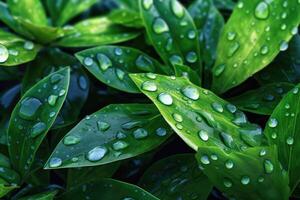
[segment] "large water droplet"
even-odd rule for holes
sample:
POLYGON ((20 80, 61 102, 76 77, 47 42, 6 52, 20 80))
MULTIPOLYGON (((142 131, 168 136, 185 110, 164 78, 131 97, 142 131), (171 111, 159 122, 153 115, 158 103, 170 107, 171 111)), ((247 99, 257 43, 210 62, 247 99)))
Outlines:
POLYGON ((183 64, 183 62, 182 58, 178 55, 172 55, 169 59, 170 63, 174 65, 176 64, 181 65, 183 64))
POLYGON ((147 137, 148 135, 148 134, 147 130, 146 130, 142 128, 137 128, 139 129, 136 129, 133 133, 134 138, 137 139, 142 139, 147 137))
POLYGON ((158 99, 162 104, 167 105, 172 105, 173 101, 173 100, 172 96, 167 93, 160 93, 158 97, 158 99))
POLYGON ((225 64, 221 64, 221 65, 216 66, 213 71, 214 75, 218 77, 219 76, 222 74, 225 69, 226 65, 225 64))
POLYGON ((52 168, 58 167, 62 165, 62 160, 61 159, 57 157, 54 157, 50 159, 49 163, 49 167, 52 168))
POLYGON ((213 104, 211 105, 214 110, 220 113, 222 113, 224 110, 222 105, 216 102, 213 102, 215 103, 211 103, 213 104))
POLYGON ((280 51, 284 51, 288 49, 288 43, 286 41, 282 41, 280 44, 280 51))
POLYGON ((244 185, 246 185, 250 183, 250 178, 247 176, 243 176, 241 180, 241 183, 244 185))
POLYGON ((153 92, 157 91, 157 84, 156 86, 155 82, 151 81, 147 81, 143 82, 143 83, 141 87, 142 89, 146 91, 153 92))
POLYGON ((124 71, 118 68, 117 67, 115 71, 117 76, 119 80, 123 80, 126 74, 124 71))
POLYGON ((277 119, 273 118, 269 118, 271 119, 268 121, 268 126, 272 128, 275 128, 278 124, 278 123, 277 119))
POLYGON ((34 48, 34 43, 30 41, 26 41, 24 44, 24 49, 29 50, 33 50, 34 48))
POLYGON ((231 57, 236 53, 240 46, 238 42, 233 42, 229 47, 227 55, 229 57, 231 57))
POLYGON ((148 58, 142 55, 138 56, 138 57, 135 62, 136 65, 140 70, 148 72, 152 71, 156 70, 155 69, 151 60, 148 58))
POLYGON ((106 154, 108 150, 107 149, 106 147, 98 146, 100 147, 96 147, 89 151, 87 155, 87 159, 92 162, 98 161, 102 159, 106 154))
POLYGON ((6 62, 7 61, 9 57, 9 53, 6 47, 5 46, 0 44, 0 63, 6 62))
POLYGON ((227 160, 225 163, 225 167, 228 169, 232 169, 234 166, 234 164, 232 160, 227 160))
POLYGON ((79 143, 81 139, 80 138, 79 136, 75 136, 69 135, 70 136, 66 136, 63 140, 64 145, 74 145, 79 143))
POLYGON ((162 33, 170 31, 169 30, 169 28, 167 24, 163 19, 159 17, 160 18, 157 18, 154 20, 153 27, 154 32, 158 34, 162 34, 162 33))
POLYGON ((197 88, 191 86, 187 86, 185 87, 181 90, 183 95, 190 99, 194 100, 198 100, 200 95, 200 94, 197 88))
POLYGON ((162 137, 167 135, 167 132, 165 128, 158 128, 156 131, 156 135, 161 136, 162 137))
POLYGON ((289 136, 291 137, 289 137, 286 139, 286 143, 289 145, 293 145, 294 141, 293 137, 289 136))
POLYGON ((195 63, 198 59, 197 54, 196 53, 192 51, 193 52, 189 52, 186 56, 186 58, 187 62, 191 63, 195 63))
POLYGON ((38 110, 42 104, 39 99, 32 97, 26 97, 21 103, 20 109, 19 111, 19 115, 21 118, 29 120, 33 118, 38 110))
POLYGON ((34 138, 41 134, 42 133, 46 130, 46 124, 42 122, 39 122, 35 124, 32 128, 31 132, 30 137, 34 138))
POLYGON ((206 165, 210 164, 209 157, 206 155, 202 155, 204 156, 201 156, 200 160, 202 164, 206 165))
POLYGON ((173 12, 176 17, 181 18, 184 16, 184 9, 182 5, 176 0, 172 0, 171 3, 171 8, 173 12))
POLYGON ((258 3, 255 9, 255 13, 254 13, 257 18, 260 19, 267 19, 269 15, 270 11, 269 10, 269 6, 266 2, 262 1, 259 3, 258 3))
POLYGON ((265 160, 264 163, 264 167, 265 173, 269 174, 273 172, 274 168, 274 167, 271 161, 269 160, 265 160))
POLYGON ((54 106, 55 106, 56 102, 57 102, 58 96, 56 95, 50 95, 47 100, 49 105, 54 106))
POLYGON ((114 143, 113 144, 113 149, 117 151, 120 150, 127 148, 129 146, 128 143, 125 142, 125 141, 119 140, 121 141, 118 141, 114 143))
POLYGON ((198 134, 201 140, 206 141, 208 141, 209 137, 209 136, 208 132, 204 130, 200 130, 198 134))
POLYGON ((99 63, 100 69, 104 71, 105 71, 110 67, 112 66, 112 61, 104 54, 99 53, 98 55, 97 53, 97 59, 99 63))
POLYGON ((153 0, 143 0, 143 5, 144 9, 149 10, 153 4, 153 0))
POLYGON ((86 57, 86 59, 85 57, 83 61, 84 65, 88 66, 92 66, 94 62, 92 58, 88 57, 86 57))

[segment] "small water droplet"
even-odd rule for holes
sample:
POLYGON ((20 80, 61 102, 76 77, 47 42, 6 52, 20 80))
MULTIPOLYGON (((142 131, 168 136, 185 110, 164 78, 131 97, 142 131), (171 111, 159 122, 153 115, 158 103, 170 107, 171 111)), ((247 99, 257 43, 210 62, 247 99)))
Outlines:
POLYGON ((268 46, 264 45, 263 45, 260 50, 260 52, 262 55, 266 55, 269 51, 269 50, 268 46))
POLYGON ((52 168, 58 167, 62 165, 62 160, 61 159, 57 157, 54 157, 50 159, 49 163, 49 167, 52 168))
POLYGON ((292 144, 293 146, 294 140, 291 136, 287 138, 286 143, 291 146, 292 144))
POLYGON ((146 73, 146 77, 150 79, 155 80, 157 76, 156 74, 152 73, 146 73))
POLYGON ((42 122, 39 122, 35 124, 32 128, 30 136, 31 138, 35 138, 36 137, 42 133, 46 130, 46 124, 42 122))
POLYGON ((208 132, 204 130, 200 130, 198 134, 201 140, 206 141, 208 141, 209 137, 209 136, 208 132))
POLYGON ((136 129, 133 133, 134 138, 137 139, 142 139, 147 137, 148 135, 148 134, 147 130, 146 130, 142 128, 137 128, 139 129, 136 129))
POLYGON ((173 47, 173 39, 172 38, 168 38, 168 39, 166 43, 165 49, 168 51, 171 51, 173 47))
POLYGON ((262 149, 259 154, 261 157, 266 155, 266 153, 267 153, 265 149, 262 149))
POLYGON ((231 32, 231 31, 227 33, 227 39, 230 41, 234 40, 236 37, 236 33, 235 32, 231 32))
POLYGON ((106 154, 108 150, 107 149, 106 147, 98 146, 100 147, 96 147, 91 150, 87 153, 87 159, 92 162, 98 161, 102 159, 106 154))
POLYGON ((263 19, 263 20, 268 18, 269 16, 270 11, 269 10, 269 6, 266 2, 262 1, 258 3, 255 9, 255 13, 254 13, 257 18, 259 19, 263 19))
POLYGON ((153 92, 157 91, 157 84, 156 86, 155 82, 151 81, 145 81, 144 83, 143 81, 141 88, 146 91, 153 92))
POLYGON ((112 66, 112 61, 104 54, 100 53, 98 54, 97 55, 97 59, 99 63, 100 69, 104 71, 105 71, 110 67, 112 66))
POLYGON ((282 41, 280 44, 280 51, 284 51, 288 49, 288 43, 286 41, 282 41))
POLYGON ((213 102, 215 103, 211 103, 213 104, 211 105, 214 110, 220 113, 222 113, 224 110, 222 105, 216 102, 213 102))
POLYGON ((184 96, 192 100, 198 100, 200 95, 200 94, 197 88, 191 86, 188 86, 184 87, 181 91, 184 96))
POLYGON ((162 104, 167 105, 168 105, 168 106, 173 104, 173 100, 172 96, 167 93, 160 93, 158 97, 158 99, 162 104))
POLYGON ((225 163, 225 167, 228 169, 232 169, 234 166, 234 164, 232 160, 227 160, 225 163))
POLYGON ((118 68, 117 67, 115 71, 117 76, 119 80, 123 80, 126 74, 124 71, 118 68))
POLYGON ((241 179, 241 183, 244 185, 248 185, 250 182, 250 178, 247 176, 243 176, 241 179))
POLYGON ((178 64, 178 65, 182 65, 183 63, 183 62, 182 58, 178 55, 172 55, 169 59, 170 63, 173 65, 178 64))
POLYGON ((229 47, 227 55, 228 57, 232 57, 238 50, 240 46, 238 42, 233 42, 229 47))
POLYGON ((78 79, 78 82, 79 86, 82 90, 86 90, 88 86, 88 84, 87 80, 85 76, 81 75, 78 79))
POLYGON ((79 143, 81 139, 79 138, 81 137, 76 136, 68 135, 70 136, 66 136, 63 140, 63 144, 68 146, 69 145, 74 145, 79 143))
POLYGON ((188 32, 188 37, 189 39, 193 39, 196 38, 196 32, 193 30, 192 30, 188 32))
POLYGON ((98 130, 101 131, 105 131, 109 129, 110 128, 110 124, 106 122, 102 121, 98 121, 97 124, 98 130))
POLYGON ((179 114, 175 113, 172 115, 174 120, 177 122, 182 122, 183 121, 183 117, 179 114))
POLYGON ((86 59, 85 57, 83 61, 84 65, 88 66, 92 66, 94 62, 92 58, 88 57, 86 57, 86 59))
POLYGON ((207 155, 202 155, 204 156, 201 156, 200 160, 202 164, 206 165, 210 164, 210 163, 209 159, 207 155))
POLYGON ((148 72, 152 71, 156 70, 155 69, 151 60, 147 57, 143 55, 142 55, 138 56, 138 57, 135 62, 136 65, 140 70, 148 72))
POLYGON ((120 56, 123 54, 123 50, 120 48, 115 48, 114 51, 115 55, 120 56))
POLYGON ((226 106, 227 110, 231 113, 235 113, 237 110, 236 106, 232 104, 227 104, 226 106))
POLYGON ((167 24, 162 18, 159 17, 155 19, 153 25, 153 29, 155 33, 160 34, 165 33, 163 32, 168 32, 169 30, 169 28, 167 24))
POLYGON ((161 136, 162 137, 167 135, 167 132, 165 128, 158 128, 156 131, 156 135, 161 136))
POLYGON ((274 167, 271 161, 269 160, 265 160, 264 163, 264 167, 265 173, 269 174, 273 172, 274 168, 274 167))
POLYGON ((219 76, 222 74, 225 69, 226 65, 225 64, 221 64, 221 65, 216 66, 213 70, 214 75, 218 77, 219 76))
POLYGON ((64 95, 64 94, 67 92, 63 89, 59 91, 59 95, 60 97, 64 95))
POLYGON ((117 151, 120 150, 127 148, 129 146, 128 143, 127 143, 124 141, 120 140, 114 143, 113 144, 113 149, 117 151))
POLYGON ((55 84, 59 82, 63 77, 61 74, 55 74, 51 76, 50 80, 51 84, 55 84))
POLYGON ((47 100, 49 105, 51 106, 55 106, 56 102, 57 102, 58 96, 56 95, 50 95, 47 100))
POLYGON ((29 50, 33 50, 34 48, 34 43, 30 41, 25 41, 24 45, 24 49, 29 50))
POLYGON ((273 118, 269 118, 271 119, 268 121, 268 126, 272 128, 275 128, 278 124, 278 123, 277 119, 273 118))
POLYGON ((153 0, 143 0, 143 5, 144 9, 149 10, 153 4, 153 0))
POLYGON ((186 56, 186 61, 190 63, 195 63, 198 59, 197 54, 196 53, 192 51, 193 52, 189 52, 186 56))
POLYGON ((229 179, 225 178, 223 182, 224 186, 228 188, 232 187, 232 183, 229 179))

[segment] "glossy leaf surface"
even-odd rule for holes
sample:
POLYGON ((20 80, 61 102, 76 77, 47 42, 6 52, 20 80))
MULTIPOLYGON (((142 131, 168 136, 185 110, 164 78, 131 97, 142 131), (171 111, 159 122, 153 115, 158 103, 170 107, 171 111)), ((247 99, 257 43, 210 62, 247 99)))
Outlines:
POLYGON ((292 37, 300 22, 300 12, 297 11, 300 9, 300 2, 296 1, 288 1, 284 0, 268 1, 255 0, 251 1, 243 0, 238 3, 224 28, 217 51, 218 57, 213 70, 213 90, 218 93, 222 93, 233 87, 238 85, 254 74, 268 65, 280 51, 286 50, 288 46, 288 42, 292 37))
POLYGON ((13 167, 23 176, 28 172, 34 159, 35 154, 44 137, 45 137, 47 132, 54 122, 56 117, 64 102, 68 89, 70 76, 70 72, 69 68, 65 68, 51 74, 40 81, 24 94, 21 99, 15 107, 12 113, 8 130, 9 154, 13 167))
POLYGON ((167 124, 153 105, 141 104, 117 104, 115 105, 110 105, 89 116, 84 119, 76 126, 62 139, 53 152, 45 166, 46 169, 53 168, 64 168, 101 165, 133 157, 151 150, 157 147, 164 142, 171 135, 171 131, 167 124))
POLYGON ((178 154, 160 160, 155 163, 145 172, 140 180, 139 184, 143 188, 156 196, 161 199, 167 200, 182 199, 190 200, 194 199, 201 200, 206 200, 209 194, 212 189, 212 186, 206 176, 201 172, 195 159, 194 154, 178 154))

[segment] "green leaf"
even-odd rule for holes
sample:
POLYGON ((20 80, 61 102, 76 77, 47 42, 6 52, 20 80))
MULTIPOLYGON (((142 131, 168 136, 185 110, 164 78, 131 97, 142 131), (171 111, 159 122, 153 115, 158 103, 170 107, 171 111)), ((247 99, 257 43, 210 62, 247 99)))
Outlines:
POLYGON ((5 179, 0 178, 0 198, 3 197, 8 193, 13 190, 17 188, 17 186, 15 185, 11 185, 4 180, 5 179))
POLYGON ((70 75, 70 68, 65 68, 51 74, 40 81, 24 94, 21 99, 15 107, 12 113, 8 130, 8 139, 9 145, 8 145, 10 157, 13 166, 23 177, 28 172, 34 159, 37 150, 49 129, 52 125, 56 118, 56 117, 62 106, 68 91, 70 75))
POLYGON ((212 189, 212 186, 209 182, 206 176, 201 172, 195 159, 194 154, 177 154, 160 160, 152 165, 143 175, 138 184, 143 188, 156 196, 161 199, 167 200, 182 199, 189 199, 206 200, 208 196, 212 189))
POLYGON ((300 62, 299 58, 300 52, 300 34, 296 34, 292 39, 289 44, 289 48, 285 51, 279 54, 277 58, 271 64, 255 75, 256 80, 257 80, 262 84, 277 82, 282 82, 299 83, 300 81, 300 62))
POLYGON ((143 23, 140 17, 139 12, 134 11, 130 9, 116 9, 118 10, 114 10, 106 17, 114 23, 114 24, 118 24, 123 26, 137 28, 141 28, 143 27, 143 23))
POLYGON ((133 199, 140 200, 138 199, 149 200, 160 200, 142 189, 134 185, 119 181, 111 179, 102 179, 92 182, 88 183, 68 191, 58 198, 60 200, 80 200, 84 199, 88 196, 91 199, 104 199, 102 200, 109 199, 133 199), (82 188, 86 188, 83 191, 82 188))
POLYGON ((9 9, 11 12, 13 16, 19 17, 25 20, 29 21, 33 24, 40 25, 44 26, 48 24, 48 19, 47 21, 46 13, 40 0, 23 0, 19 1, 11 0, 7 0, 7 2, 9 9))
POLYGON ((31 87, 38 81, 44 77, 57 70, 63 66, 71 66, 70 86, 66 99, 62 108, 56 119, 56 120, 52 128, 59 128, 64 127, 71 124, 77 120, 82 108, 86 101, 89 93, 89 80, 86 74, 80 64, 76 58, 58 49, 47 49, 40 53, 35 60, 27 65, 26 72, 22 82, 22 91, 23 93, 31 87))
POLYGON ((27 41, 13 34, 0 29, 0 51, 2 52, 0 58, 0 66, 13 66, 22 64, 30 61, 34 59, 37 53, 40 49, 40 46, 35 44, 30 41, 27 41))
POLYGON ((9 184, 16 185, 20 183, 20 178, 19 174, 15 171, 13 169, 2 166, 0 166, 0 178, 3 179, 9 183, 9 184))
POLYGON ((167 72, 167 73, 172 70, 168 67, 162 65, 152 58, 138 50, 130 48, 117 46, 102 46, 82 51, 76 54, 76 56, 81 63, 99 80, 104 83, 114 88, 127 92, 134 93, 138 93, 139 91, 128 75, 128 73, 151 72, 156 72, 160 73, 167 72))
POLYGON ((64 27, 65 32, 65 36, 58 41, 57 45, 65 47, 86 47, 118 43, 127 41, 137 37, 140 33, 134 29, 127 28, 116 24, 111 21, 106 17, 98 17, 96 18, 88 19, 80 22, 72 26, 68 26, 64 27))
POLYGON ((98 166, 79 168, 75 168, 69 169, 68 173, 68 177, 67 184, 68 190, 71 190, 75 188, 75 187, 92 181, 96 181, 102 178, 110 178, 116 171, 119 167, 120 165, 119 161, 114 163, 98 166))
POLYGON ((260 88, 248 91, 238 96, 228 99, 228 101, 229 101, 235 105, 241 110, 264 115, 271 115, 273 111, 278 104, 281 100, 284 95, 291 89, 295 86, 294 85, 289 83, 283 83, 279 82, 277 83, 273 83, 264 85, 260 88))
POLYGON ((193 83, 197 85, 201 85, 200 78, 196 71, 195 71, 189 67, 185 65, 174 64, 174 68, 175 74, 177 77, 181 77, 182 76, 187 78, 193 83))
POLYGON ((224 149, 230 148, 240 150, 248 146, 253 146, 260 145, 262 137, 260 127, 254 124, 250 124, 247 120, 245 114, 237 110, 234 105, 230 104, 209 91, 192 84, 187 78, 178 78, 159 75, 131 74, 130 76, 142 92, 152 100, 157 107, 164 118, 178 135, 192 148, 196 150, 202 146, 217 146, 224 149))
POLYGON ((290 179, 290 186, 292 192, 299 182, 300 178, 299 168, 300 164, 298 157, 300 152, 299 143, 298 136, 299 138, 300 122, 300 95, 299 88, 300 90, 300 85, 298 85, 293 89, 283 98, 279 104, 275 109, 266 125, 264 133, 267 137, 270 144, 277 144, 278 148, 279 159, 284 169, 288 171, 290 179))
POLYGON ((201 74, 202 70, 201 63, 200 48, 198 40, 198 33, 192 18, 183 6, 176 0, 166 0, 162 1, 156 0, 152 1, 140 0, 140 6, 141 14, 149 39, 166 64, 185 64, 201 74))
POLYGON ((224 25, 224 20, 220 12, 216 8, 211 0, 196 0, 189 6, 188 10, 191 16, 194 20, 194 22, 199 32, 201 52, 203 56, 203 59, 206 64, 206 67, 211 68, 215 61, 217 56, 216 52, 217 50, 217 46, 222 29, 224 25))
POLYGON ((234 2, 231 0, 213 0, 214 5, 219 9, 224 10, 233 10, 234 6, 235 6, 235 2, 234 2))
POLYGON ((77 1, 63 0, 59 1, 47 0, 47 5, 49 9, 50 15, 52 19, 54 24, 57 26, 61 26, 63 25, 71 19, 88 9, 93 5, 98 2, 100 1, 98 0, 91 0, 77 1))
POLYGON ((54 191, 48 191, 37 194, 24 197, 20 198, 20 200, 52 200, 56 197, 54 196, 59 192, 56 190, 52 190, 54 191))
POLYGON ((217 51, 218 57, 213 69, 213 82, 212 89, 218 93, 222 93, 233 87, 238 85, 257 72, 269 64, 279 52, 287 49, 288 43, 287 43, 292 37, 300 22, 300 12, 296 12, 300 9, 300 2, 296 1, 290 1, 282 0, 270 1, 252 0, 254 1, 240 0, 233 13, 224 28, 217 51))
POLYGON ((277 154, 277 150, 273 145, 268 147, 257 147, 249 148, 241 152, 234 152, 236 151, 227 152, 217 147, 200 147, 196 157, 203 171, 208 177, 215 187, 224 192, 229 199, 258 200, 272 199, 273 200, 287 200, 289 196, 288 177, 286 171, 282 170, 278 161, 277 154))
POLYGON ((162 118, 154 106, 150 104, 118 104, 114 105, 110 105, 89 116, 84 119, 76 126, 62 139, 53 152, 45 166, 46 169, 52 168, 65 168, 100 165, 117 161, 133 157, 151 150, 155 148, 167 140, 167 138, 171 135, 171 131, 167 124, 162 118))

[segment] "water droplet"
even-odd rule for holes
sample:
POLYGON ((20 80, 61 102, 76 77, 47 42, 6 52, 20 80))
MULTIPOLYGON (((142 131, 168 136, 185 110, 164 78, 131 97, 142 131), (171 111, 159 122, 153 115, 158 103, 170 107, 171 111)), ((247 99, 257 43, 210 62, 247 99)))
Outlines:
POLYGON ((133 133, 134 138, 137 139, 142 139, 148 136, 148 134, 147 130, 146 130, 142 128, 137 128, 139 129, 136 129, 133 133))
POLYGON ((70 136, 66 136, 63 140, 64 145, 68 145, 66 146, 70 145, 74 145, 79 143, 81 139, 79 138, 81 137, 76 136, 68 135, 70 136))
POLYGON ((198 59, 197 54, 196 53, 192 51, 193 52, 189 52, 186 56, 186 58, 187 62, 191 63, 195 63, 198 59))
POLYGON ((118 68, 117 67, 115 71, 117 76, 119 80, 123 80, 126 74, 124 71, 118 68))
POLYGON ((294 140, 291 136, 287 138, 286 143, 289 145, 293 145, 294 141, 294 140))
POLYGON ((98 54, 97 55, 97 59, 99 63, 100 67, 101 70, 105 71, 110 67, 112 66, 112 61, 104 54, 100 53, 98 54))
POLYGON ((167 132, 165 128, 158 128, 156 131, 156 135, 161 136, 162 137, 167 135, 167 132))
POLYGON ((209 137, 209 136, 208 132, 204 130, 200 130, 198 134, 201 140, 206 141, 208 141, 209 137))
POLYGON ((271 161, 269 160, 265 160, 264 163, 264 167, 265 173, 269 174, 273 172, 274 168, 274 167, 271 161))
POLYGON ((259 2, 261 3, 258 3, 255 9, 255 13, 254 13, 257 18, 259 19, 263 19, 263 20, 268 18, 269 16, 270 10, 269 12, 269 7, 267 3, 263 1, 259 2))
POLYGON ((121 125, 122 128, 126 130, 129 130, 133 128, 141 126, 141 122, 139 121, 129 121, 131 122, 127 122, 121 125))
POLYGON ((31 138, 35 138, 36 137, 42 133, 46 130, 46 124, 42 122, 39 122, 35 124, 32 128, 30 136, 31 138))
POLYGON ((86 57, 86 59, 85 57, 83 61, 84 65, 89 66, 93 65, 94 62, 92 58, 88 57, 86 57))
POLYGON ((88 86, 88 84, 87 80, 85 76, 81 75, 78 79, 78 82, 79 86, 82 90, 86 90, 88 86))
POLYGON ((243 2, 239 2, 237 5, 237 7, 241 9, 242 7, 243 9, 244 3, 243 2))
POLYGON ((241 180, 241 183, 244 185, 246 185, 250 183, 250 178, 247 176, 243 176, 241 180))
POLYGON ((232 187, 232 183, 229 179, 225 178, 223 182, 224 186, 228 188, 232 187))
POLYGON ((182 5, 176 0, 172 0, 171 3, 171 8, 173 12, 176 17, 181 18, 184 16, 184 9, 182 5))
POLYGON ((262 149, 259 154, 261 157, 266 155, 266 153, 267 153, 265 149, 262 149))
POLYGON ((280 44, 280 51, 284 51, 288 49, 288 43, 286 41, 282 41, 280 44))
POLYGON ((49 113, 49 117, 51 118, 55 116, 56 112, 53 111, 49 113))
POLYGON ((211 164, 210 163, 209 159, 207 155, 203 155, 203 157, 202 155, 200 159, 201 163, 203 163, 205 165, 211 164))
POLYGON ((146 76, 148 78, 154 80, 156 79, 157 75, 153 73, 147 73, 146 76))
POLYGON ((87 159, 92 162, 98 161, 102 159, 106 154, 108 150, 107 149, 106 147, 98 146, 100 147, 96 147, 89 151, 87 155, 87 159))
POLYGON ((299 88, 295 87, 297 88, 293 88, 292 93, 294 94, 298 94, 299 90, 299 88))
POLYGON ((153 25, 153 29, 155 33, 160 34, 165 33, 163 32, 168 32, 169 30, 169 28, 167 24, 162 18, 159 17, 155 19, 153 25))
POLYGON ((213 104, 211 105, 214 110, 220 113, 222 113, 224 110, 222 105, 216 102, 213 102, 215 103, 211 103, 213 104))
POLYGON ((63 77, 61 74, 55 74, 51 76, 50 80, 51 84, 55 84, 59 82, 63 77))
POLYGON ((197 88, 191 86, 188 86, 184 87, 181 91, 184 96, 192 100, 198 100, 200 95, 200 94, 197 88))
POLYGON ((188 38, 190 39, 194 39, 196 36, 196 32, 193 30, 192 30, 188 32, 188 38))
POLYGON ((21 103, 20 109, 19 111, 19 115, 21 118, 29 120, 34 118, 32 117, 36 116, 35 115, 37 111, 42 104, 39 99, 31 97, 26 97, 21 103))
POLYGON ((292 35, 296 35, 298 32, 298 27, 293 27, 291 31, 291 33, 292 35))
POLYGON ((49 105, 51 106, 55 106, 56 102, 57 102, 58 96, 56 95, 50 95, 47 100, 49 105))
POLYGON ((259 183, 261 183, 265 180, 264 179, 263 177, 259 177, 258 180, 259 183))
POLYGON ((143 0, 143 5, 144 9, 149 10, 153 4, 153 0, 143 0))
POLYGON ((266 94, 263 98, 264 100, 269 101, 274 101, 275 99, 275 97, 271 94, 266 94))
POLYGON ((231 113, 235 113, 237 110, 236 106, 231 104, 227 104, 226 106, 227 110, 231 113))
POLYGON ((227 35, 227 39, 230 41, 234 40, 236 37, 236 33, 234 32, 228 32, 227 35))
POLYGON ((170 63, 173 65, 178 64, 178 65, 182 65, 183 63, 183 62, 182 58, 178 55, 172 55, 169 59, 170 63))
POLYGON ((238 42, 233 42, 229 47, 227 55, 228 57, 232 57, 238 50, 240 46, 238 42))
POLYGON ((214 75, 218 77, 219 76, 222 74, 225 69, 226 65, 225 64, 221 64, 221 65, 216 66, 213 70, 214 75))
POLYGON ((269 118, 271 119, 268 121, 268 126, 272 128, 275 128, 278 124, 278 123, 277 119, 273 118, 269 118))
POLYGON ((52 168, 58 167, 62 165, 62 160, 60 158, 54 157, 50 159, 49 163, 49 167, 52 168))
POLYGON ((101 131, 105 131, 109 129, 110 128, 110 124, 109 124, 106 122, 102 121, 98 121, 97 124, 98 130, 101 131))
POLYGON ((225 163, 225 167, 228 169, 232 169, 234 166, 234 164, 232 160, 227 160, 225 163))
POLYGON ((141 55, 139 56, 138 57, 135 62, 136 65, 140 70, 148 72, 150 71, 154 71, 155 69, 151 60, 145 56, 141 55))
POLYGON ((34 43, 30 41, 25 41, 24 45, 24 49, 29 50, 33 50, 34 48, 34 43))
POLYGON ((123 54, 123 50, 120 48, 115 48, 114 51, 115 55, 120 56, 123 54))
POLYGON ((215 161, 218 160, 218 156, 216 154, 212 154, 211 157, 211 159, 215 161))
POLYGON ((0 63, 6 62, 7 61, 9 57, 9 53, 6 47, 5 46, 0 44, 0 63))
POLYGON ((282 29, 280 30, 286 30, 287 26, 286 24, 282 24, 280 28, 282 29))
POLYGON ((168 38, 165 48, 167 51, 171 51, 173 47, 173 39, 172 38, 168 38))
POLYGON ((269 50, 268 46, 264 45, 263 45, 260 50, 260 52, 262 55, 266 55, 269 51, 269 50))
POLYGON ((153 92, 157 91, 157 84, 156 86, 155 82, 151 81, 147 81, 143 82, 143 83, 141 87, 142 89, 146 91, 153 92))
POLYGON ((167 93, 160 93, 158 97, 158 99, 162 104, 167 105, 172 105, 173 101, 173 100, 172 96, 167 93))
POLYGON ((64 94, 67 92, 63 89, 59 91, 59 95, 60 97, 64 95, 64 94))
POLYGON ((220 136, 223 142, 227 147, 232 148, 233 148, 235 144, 234 145, 234 141, 232 137, 232 136, 224 132, 222 132, 221 131, 220 136))
POLYGON ((183 117, 179 114, 175 113, 172 115, 174 120, 177 122, 182 122, 183 121, 183 117))
POLYGON ((114 143, 113 144, 113 149, 117 151, 120 150, 127 148, 129 146, 128 143, 125 142, 125 141, 119 140, 121 141, 118 141, 114 143))

